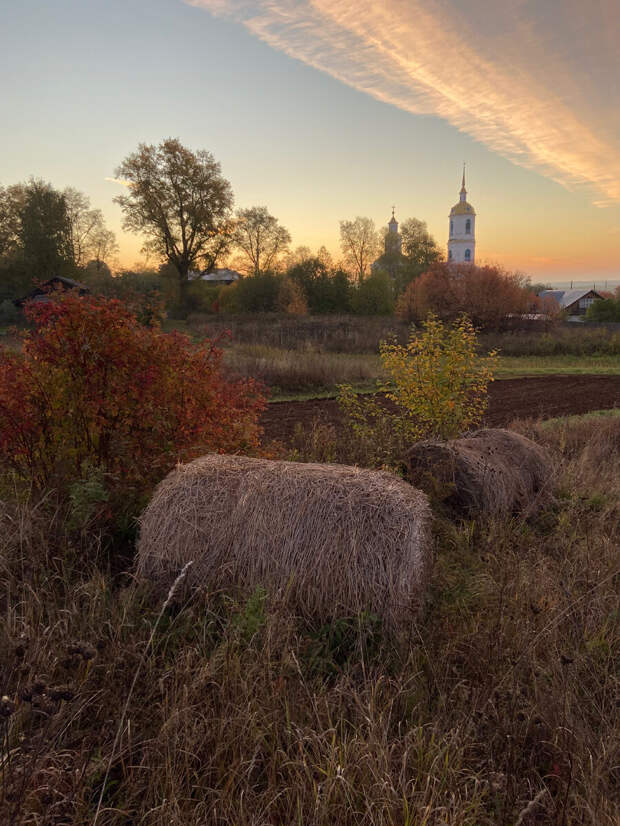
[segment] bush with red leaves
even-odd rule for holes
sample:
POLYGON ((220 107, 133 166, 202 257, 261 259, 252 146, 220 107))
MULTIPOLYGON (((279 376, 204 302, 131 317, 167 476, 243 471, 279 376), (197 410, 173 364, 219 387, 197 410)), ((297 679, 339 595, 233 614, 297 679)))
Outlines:
POLYGON ((177 462, 209 452, 232 452, 250 450, 258 446, 258 418, 265 402, 259 385, 251 380, 233 381, 222 376, 221 351, 208 339, 197 345, 179 333, 164 334, 157 326, 144 327, 121 302, 98 297, 80 297, 71 293, 27 305, 26 314, 34 328, 24 334, 22 352, 0 351, 0 461, 40 491, 53 486, 60 489, 83 476, 85 467, 99 470, 117 486, 145 490, 160 478, 177 462))

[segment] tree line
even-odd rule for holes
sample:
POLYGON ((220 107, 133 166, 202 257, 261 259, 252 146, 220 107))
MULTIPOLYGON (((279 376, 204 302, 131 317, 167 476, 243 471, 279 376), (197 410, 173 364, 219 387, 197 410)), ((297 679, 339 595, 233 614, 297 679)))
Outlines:
POLYGON ((529 311, 536 305, 525 278, 488 267, 472 281, 484 286, 465 289, 480 268, 468 268, 456 281, 426 223, 414 217, 402 222, 398 237, 387 228, 377 229, 371 219, 361 216, 340 222, 341 260, 334 262, 324 246, 315 253, 303 246, 291 251, 291 234, 263 205, 233 210, 233 190, 210 151, 192 151, 171 137, 156 145, 142 144, 115 169, 116 177, 126 190, 114 199, 122 209, 124 230, 138 234, 144 239, 143 252, 159 264, 152 270, 125 270, 113 276, 110 265, 118 248, 114 234, 106 228, 100 209, 92 209, 86 196, 70 187, 61 192, 39 179, 0 189, 0 302, 25 294, 33 283, 59 274, 86 282, 94 292, 121 297, 161 294, 171 315, 184 315, 191 311, 218 312, 357 313, 367 315, 397 313, 413 321, 430 310, 444 317, 447 305, 466 309, 475 296, 486 304, 495 304, 494 310, 477 314, 486 317, 529 311), (223 288, 203 281, 197 276, 224 265, 242 272, 243 279, 223 288))

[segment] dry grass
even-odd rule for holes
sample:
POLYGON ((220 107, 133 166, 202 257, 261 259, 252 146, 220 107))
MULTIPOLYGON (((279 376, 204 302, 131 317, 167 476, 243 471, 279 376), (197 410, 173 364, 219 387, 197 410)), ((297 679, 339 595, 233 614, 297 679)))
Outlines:
POLYGON ((242 604, 222 592, 202 594, 165 612, 145 656, 161 606, 144 587, 117 580, 88 560, 98 537, 76 538, 46 506, 5 505, 0 544, 0 696, 0 740, 3 752, 0 779, 0 823, 51 826, 91 824, 108 764, 112 760, 97 826, 170 826, 311 824, 315 826, 534 826, 617 826, 620 753, 617 734, 618 584, 620 421, 611 419, 549 426, 522 422, 518 429, 550 450, 558 473, 557 504, 532 522, 504 518, 452 525, 440 519, 436 525, 436 559, 426 611, 413 640, 396 649, 367 618, 318 626, 270 609, 268 596, 258 593, 242 604), (130 686, 141 663, 142 672, 119 727, 130 686))
POLYGON ((460 515, 508 515, 520 513, 531 516, 549 503, 552 492, 552 470, 550 458, 540 446, 523 435, 503 429, 480 429, 463 437, 445 442, 425 441, 417 443, 408 451, 405 461, 407 479, 414 485, 428 492, 436 502, 440 502, 460 515))
POLYGON ((295 350, 285 350, 263 345, 235 345, 225 350, 225 364, 232 373, 244 377, 252 377, 264 383, 275 391, 295 392, 316 389, 333 389, 340 383, 350 383, 359 386, 372 386, 382 373, 378 355, 346 354, 323 352, 310 348, 295 350))
POLYGON ((430 510, 425 496, 391 473, 337 465, 303 464, 235 456, 209 455, 178 467, 159 484, 141 520, 137 573, 139 577, 164 582, 166 588, 187 562, 194 562, 187 582, 215 589, 239 590, 246 598, 259 587, 271 594, 274 604, 289 605, 300 615, 323 622, 368 612, 379 616, 387 628, 410 628, 420 606, 431 565, 430 510))

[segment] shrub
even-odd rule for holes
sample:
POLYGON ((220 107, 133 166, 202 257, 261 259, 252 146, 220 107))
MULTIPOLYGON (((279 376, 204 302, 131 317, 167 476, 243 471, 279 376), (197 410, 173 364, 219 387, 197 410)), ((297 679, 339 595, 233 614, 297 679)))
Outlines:
POLYGON ((620 322, 620 297, 594 301, 588 308, 586 314, 586 319, 590 321, 605 322, 620 322))
POLYGON ((135 315, 116 300, 67 294, 46 303, 30 303, 25 312, 35 329, 24 334, 22 353, 0 352, 0 456, 4 464, 40 490, 54 484, 64 487, 83 476, 85 467, 104 472, 108 483, 145 490, 178 460, 210 451, 234 451, 255 446, 258 438, 257 417, 264 403, 257 385, 251 380, 227 381, 221 373, 221 351, 208 339, 194 346, 186 335, 162 333, 156 326, 141 326, 135 315))
POLYGON ((278 297, 278 309, 288 315, 302 316, 308 314, 308 308, 306 298, 299 283, 285 276, 281 282, 278 297))
POLYGON ((11 300, 7 299, 0 302, 0 324, 6 325, 10 325, 18 323, 22 317, 20 312, 11 300))
POLYGON ((471 321, 464 316, 452 325, 446 325, 431 314, 424 324, 421 333, 411 332, 408 344, 404 346, 393 340, 380 344, 381 361, 389 381, 385 387, 387 400, 393 403, 395 410, 390 410, 377 399, 362 399, 349 387, 341 386, 339 402, 353 430, 362 442, 375 444, 376 456, 383 455, 389 463, 404 441, 429 437, 444 439, 453 438, 479 424, 487 405, 487 385, 493 378, 493 370, 496 360, 495 351, 483 358, 478 354, 476 333, 471 321))
POLYGON ((409 321, 421 321, 431 312, 444 321, 454 321, 465 312, 476 326, 482 329, 498 329, 516 316, 526 315, 541 309, 541 303, 531 290, 526 279, 518 273, 509 273, 497 267, 487 266, 461 265, 457 270, 454 265, 437 263, 427 272, 412 282, 398 300, 396 311, 399 318, 409 321))
POLYGON ((280 276, 269 272, 265 272, 255 275, 246 277, 237 283, 236 290, 238 305, 238 312, 244 313, 263 312, 277 312, 279 294, 282 280, 280 276))
POLYGON ((383 342, 380 349, 382 363, 393 383, 393 389, 386 394, 403 411, 407 429, 412 435, 431 435, 440 438, 453 438, 480 423, 487 404, 487 386, 492 379, 497 354, 493 351, 485 358, 478 355, 476 333, 471 321, 465 315, 451 325, 446 325, 432 315, 425 321, 422 334, 412 334, 406 347, 394 342, 383 342))
POLYGON ((393 288, 391 278, 387 273, 379 271, 362 281, 357 288, 351 292, 351 306, 353 313, 360 315, 389 315, 394 311, 393 288))

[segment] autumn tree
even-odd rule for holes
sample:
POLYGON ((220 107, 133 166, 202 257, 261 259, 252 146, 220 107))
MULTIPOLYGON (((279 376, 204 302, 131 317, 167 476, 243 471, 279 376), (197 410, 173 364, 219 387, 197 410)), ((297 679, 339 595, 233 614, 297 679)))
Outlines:
POLYGON ((247 260, 249 273, 256 275, 277 267, 279 257, 286 252, 291 240, 290 234, 264 206, 256 206, 250 208, 238 210, 236 225, 232 236, 234 245, 241 251, 247 260))
POLYGON ((523 315, 536 310, 539 306, 539 299, 532 293, 526 278, 519 273, 509 272, 495 266, 460 265, 456 267, 438 262, 419 278, 413 281, 399 299, 396 310, 398 316, 406 320, 423 321, 431 312, 443 321, 453 321, 465 313, 479 329, 499 329, 508 317, 523 315))
POLYGON ((143 234, 146 238, 144 252, 155 254, 175 267, 183 294, 188 283, 190 270, 200 265, 209 270, 215 266, 218 258, 229 248, 232 228, 231 213, 233 197, 229 182, 222 176, 220 165, 208 151, 200 150, 194 152, 182 145, 178 139, 165 139, 158 146, 142 144, 119 165, 115 175, 127 185, 127 193, 116 198, 124 214, 123 226, 127 230, 143 234))
POLYGON ((69 223, 69 241, 72 259, 76 266, 84 268, 89 260, 93 260, 102 263, 111 257, 118 249, 114 233, 106 228, 103 215, 100 209, 92 209, 89 198, 83 193, 71 187, 67 187, 63 192, 69 223))
POLYGON ((380 251, 379 235, 371 218, 358 216, 354 221, 340 221, 340 230, 341 248, 346 263, 355 274, 358 282, 362 281, 366 275, 371 264, 377 257, 380 251))

